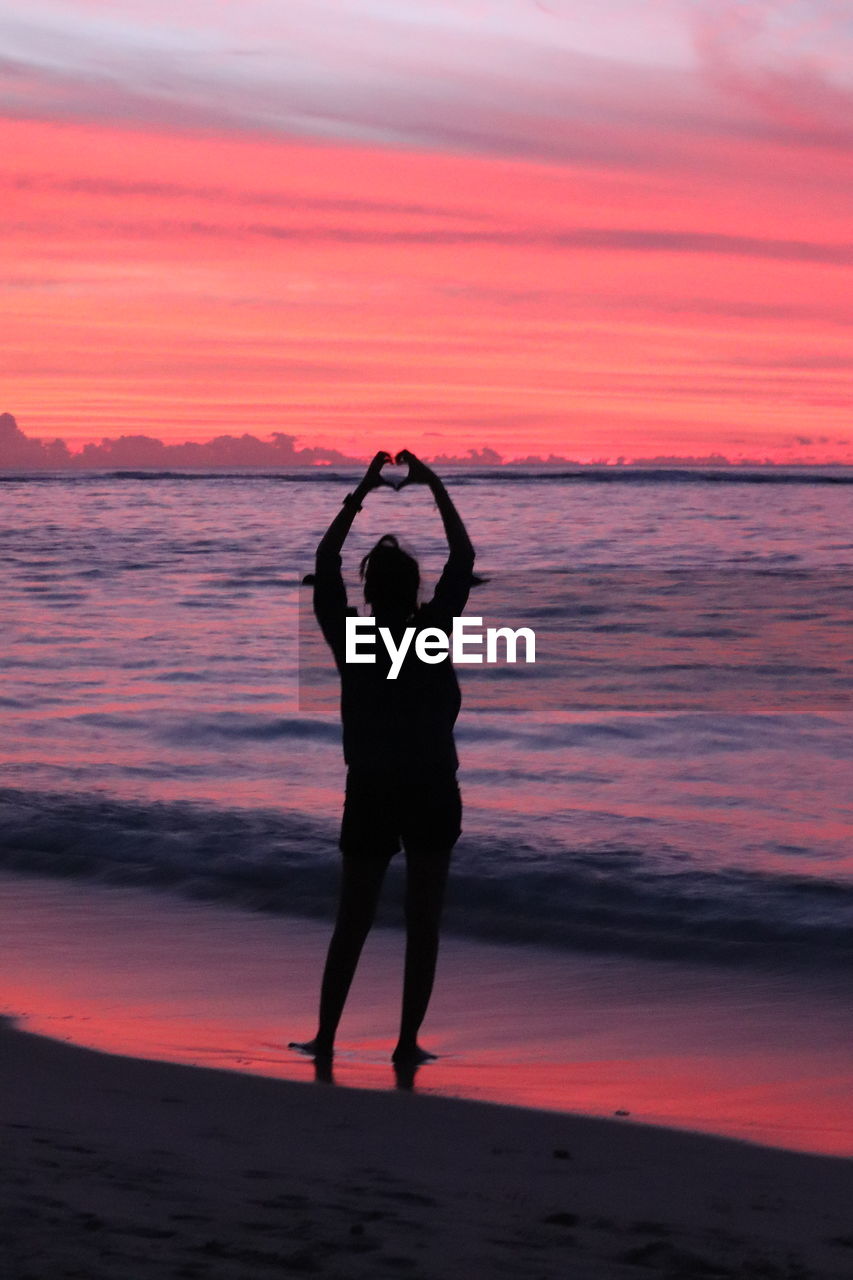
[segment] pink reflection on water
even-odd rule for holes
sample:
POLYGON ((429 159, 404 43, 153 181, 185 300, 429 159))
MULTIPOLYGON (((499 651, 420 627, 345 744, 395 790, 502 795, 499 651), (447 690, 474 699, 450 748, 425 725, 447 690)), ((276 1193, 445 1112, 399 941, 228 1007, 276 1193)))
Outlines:
MULTIPOLYGON (((812 989, 802 981, 556 954, 529 948, 489 947, 447 939, 426 1041, 442 1055, 416 1073, 417 1091, 616 1118, 626 1123, 639 1122, 725 1134, 791 1148, 853 1156, 853 1077, 849 1053, 852 1018, 843 992, 812 989)), ((261 917, 129 891, 101 890, 17 878, 0 881, 5 1010, 24 1019, 27 1028, 110 1052, 231 1069, 295 1080, 313 1080, 314 1065, 286 1047, 309 1032, 328 925, 261 917)), ((372 937, 348 1007, 333 1076, 343 1086, 383 1089, 398 1087, 389 1059, 398 1009, 403 940, 394 931, 380 930, 372 937)))

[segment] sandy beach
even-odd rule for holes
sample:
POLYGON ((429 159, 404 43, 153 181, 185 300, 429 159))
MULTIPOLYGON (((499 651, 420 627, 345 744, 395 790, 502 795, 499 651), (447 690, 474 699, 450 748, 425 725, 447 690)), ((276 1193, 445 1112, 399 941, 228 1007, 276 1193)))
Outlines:
POLYGON ((469 0, 195 3, 35 0, 0 8, 0 155, 6 310, 0 431, 0 1280, 405 1280, 853 1280, 853 521, 852 7, 832 0, 469 0))
MULTIPOLYGON (((425 1043, 440 1056, 417 1074, 418 1093, 608 1118, 626 1112, 631 1122, 711 1133, 794 1150, 849 1157, 853 1152, 853 1080, 849 1053, 853 1024, 845 976, 817 981, 798 975, 749 973, 527 947, 491 946, 450 935, 444 939, 425 1043)), ((27 1030, 109 1053, 238 1071, 299 1082, 313 1079, 312 1063, 288 1049, 288 1041, 311 1035, 319 976, 329 935, 329 922, 261 914, 151 891, 7 873, 0 877, 0 960, 4 981, 1 1009, 27 1030)), ((343 1023, 334 1068, 335 1083, 352 1088, 389 1090, 396 1086, 389 1060, 399 1013, 403 931, 377 926, 368 941, 343 1023)))
POLYGON ((853 1260, 853 1163, 772 1150, 727 1140, 471 1102, 289 1082, 105 1055, 18 1031, 5 1022, 0 1041, 0 1108, 4 1135, 2 1240, 9 1280, 83 1276, 98 1280, 150 1277, 229 1280, 293 1273, 348 1277, 383 1275, 565 1277, 715 1276, 785 1278, 849 1277, 853 1260))
POLYGON ((388 1061, 397 993, 396 934, 377 930, 334 1066, 334 1083, 315 1081, 312 1063, 286 1050, 287 1029, 306 1029, 327 925, 264 917, 147 893, 11 876, 0 883, 6 1016, 0 1032, 0 1114, 4 1135, 2 1236, 5 1280, 191 1278, 237 1280, 292 1272, 347 1277, 387 1275, 493 1277, 758 1277, 781 1280, 849 1277, 853 1264, 853 1161, 680 1130, 712 1128, 815 1151, 847 1150, 849 1090, 843 1070, 845 1029, 814 1001, 809 1020, 802 992, 787 1012, 778 987, 764 990, 682 971, 680 988, 669 970, 636 971, 629 991, 625 969, 587 956, 566 961, 474 947, 448 938, 428 1042, 445 1055, 409 1081, 395 1080, 388 1061), (554 1026, 555 999, 563 991, 565 1026, 554 1026), (785 1045, 795 1014, 803 1043, 785 1045), (787 1100, 796 1113, 788 1127, 780 1123, 787 1100), (812 1112, 804 1104, 809 1087, 818 1094, 812 1112))

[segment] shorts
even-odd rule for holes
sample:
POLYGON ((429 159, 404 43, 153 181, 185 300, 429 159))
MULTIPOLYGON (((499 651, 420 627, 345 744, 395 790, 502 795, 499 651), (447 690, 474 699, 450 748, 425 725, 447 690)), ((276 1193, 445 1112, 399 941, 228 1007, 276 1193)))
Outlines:
POLYGON ((426 853, 450 850, 461 834, 462 803, 455 772, 415 777, 360 772, 350 769, 347 775, 344 808, 339 845, 343 855, 362 858, 391 857, 403 846, 407 853, 426 853))

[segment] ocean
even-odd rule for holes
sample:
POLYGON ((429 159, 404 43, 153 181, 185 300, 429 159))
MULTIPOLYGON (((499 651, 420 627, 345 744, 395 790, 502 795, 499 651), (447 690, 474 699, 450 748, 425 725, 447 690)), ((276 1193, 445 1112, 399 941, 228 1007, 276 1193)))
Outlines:
MULTIPOLYGON (((465 831, 455 853, 445 928, 461 939, 778 972, 839 972, 853 961, 853 852, 850 845, 853 664, 853 472, 662 472, 462 469, 446 479, 477 549, 477 572, 488 580, 473 591, 467 612, 490 625, 530 626, 537 635, 537 663, 459 669, 464 701, 457 728, 465 831)), ((334 908, 343 777, 335 676, 311 615, 307 575, 318 538, 356 480, 352 473, 320 470, 272 474, 4 474, 0 480, 0 575, 4 605, 0 769, 0 865, 11 871, 163 891, 178 898, 307 918, 329 918, 334 908)), ((352 531, 344 556, 352 603, 358 602, 357 561, 382 533, 393 531, 420 556, 427 593, 444 559, 440 522, 425 489, 371 494, 352 531)))

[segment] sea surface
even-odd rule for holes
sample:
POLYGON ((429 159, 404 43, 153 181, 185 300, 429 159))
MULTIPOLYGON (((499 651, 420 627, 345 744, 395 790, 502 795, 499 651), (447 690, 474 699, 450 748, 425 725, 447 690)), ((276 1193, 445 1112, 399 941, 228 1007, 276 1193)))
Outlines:
MULTIPOLYGON (((490 626, 529 626, 537 633, 537 663, 459 669, 464 698, 457 736, 466 819, 454 861, 446 928, 462 938, 758 969, 839 972, 853 962, 853 769, 853 473, 461 471, 447 478, 478 552, 477 572, 489 580, 473 591, 467 612, 490 626)), ((177 896, 324 919, 333 910, 343 775, 334 673, 313 622, 304 575, 311 571, 315 544, 356 477, 320 468, 307 473, 3 475, 0 479, 0 587, 3 599, 0 770, 0 866, 24 872, 162 889, 177 896)), ((381 534, 392 530, 420 556, 427 594, 444 560, 440 522, 425 489, 371 494, 350 535, 345 560, 352 604, 358 601, 357 561, 381 534)))

